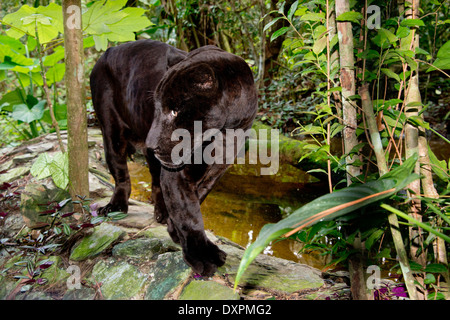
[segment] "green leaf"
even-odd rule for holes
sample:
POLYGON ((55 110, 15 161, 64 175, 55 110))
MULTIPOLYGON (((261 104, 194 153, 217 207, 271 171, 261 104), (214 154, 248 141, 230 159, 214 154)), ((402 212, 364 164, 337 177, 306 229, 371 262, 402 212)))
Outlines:
POLYGON ((266 31, 272 26, 280 19, 284 17, 277 17, 273 19, 273 20, 266 24, 263 30, 264 32, 266 31))
POLYGON ((283 235, 287 236, 294 232, 318 222, 322 220, 330 220, 346 214, 362 207, 393 195, 405 187, 413 181, 420 177, 412 172, 418 157, 416 153, 415 155, 409 158, 400 166, 379 178, 378 180, 359 185, 351 186, 320 197, 294 211, 291 215, 275 224, 267 224, 261 230, 257 238, 246 250, 243 256, 236 277, 235 288, 250 263, 255 259, 258 254, 266 248, 269 243, 283 235))
POLYGON ((127 0, 109 0, 107 1, 96 1, 83 15, 83 29, 87 34, 92 35, 97 50, 107 50, 108 41, 135 41, 135 33, 153 24, 150 20, 144 16, 145 10, 141 8, 128 7, 121 10, 126 4, 127 0))
POLYGON ((323 173, 327 175, 328 174, 327 171, 326 171, 323 169, 311 169, 313 170, 308 170, 307 173, 323 173))
POLYGON ((431 263, 425 267, 425 272, 434 273, 440 273, 444 274, 448 272, 450 272, 449 271, 448 267, 442 264, 435 263, 431 263))
POLYGON ((426 284, 427 285, 436 283, 436 279, 432 273, 427 273, 424 280, 424 284, 426 284))
POLYGON ((37 13, 39 13, 45 16, 46 17, 50 18, 51 25, 60 33, 62 34, 64 31, 64 24, 63 19, 62 8, 61 6, 54 3, 51 3, 47 6, 39 6, 37 9, 37 13))
POLYGON ((446 299, 445 295, 441 292, 432 292, 427 295, 427 300, 446 300, 446 299))
POLYGON ((447 162, 444 160, 439 160, 431 149, 429 145, 428 146, 428 153, 430 161, 432 171, 442 180, 448 183, 450 176, 447 170, 447 162))
POLYGON ((308 13, 301 16, 300 20, 303 21, 320 21, 325 19, 325 13, 321 12, 322 13, 308 13))
POLYGON ((5 15, 2 20, 8 25, 14 26, 5 31, 7 35, 15 39, 19 39, 26 34, 27 30, 24 30, 23 26, 22 19, 33 14, 35 14, 37 9, 24 4, 20 9, 15 12, 5 15))
POLYGON ((116 212, 111 212, 106 215, 114 221, 119 220, 126 218, 128 215, 122 212, 118 211, 116 212))
POLYGON ((384 230, 380 229, 377 229, 369 236, 365 242, 365 246, 367 250, 370 250, 374 243, 384 234, 384 230))
POLYGON ((22 42, 11 37, 4 35, 0 35, 0 43, 1 45, 5 45, 16 53, 21 54, 26 54, 25 46, 22 43, 22 42))
POLYGON ((122 10, 123 13, 127 14, 127 16, 118 22, 108 25, 111 31, 107 38, 111 41, 135 41, 135 32, 142 30, 153 24, 148 18, 144 16, 145 10, 141 8, 133 8, 129 7, 122 10))
POLYGON ((399 38, 403 38, 407 37, 410 33, 410 29, 407 27, 401 26, 397 29, 396 36, 399 38))
POLYGON ((0 101, 0 106, 4 107, 2 109, 7 111, 12 112, 12 106, 19 104, 26 104, 26 93, 20 88, 16 88, 16 89, 7 93, 3 95, 2 99, 0 101), (6 107, 2 105, 6 104, 7 103, 9 107, 6 107))
POLYGON ((299 2, 298 0, 294 2, 291 6, 288 12, 288 16, 287 16, 289 20, 292 20, 292 18, 297 9, 299 2))
POLYGON ((93 39, 95 43, 95 49, 98 51, 104 51, 107 49, 108 45, 108 40, 107 35, 95 35, 94 34, 93 39))
POLYGON ((348 21, 356 23, 361 23, 359 22, 363 19, 363 15, 359 12, 350 11, 340 14, 336 19, 336 21, 348 21))
POLYGON ((15 120, 18 120, 23 122, 30 123, 36 120, 40 120, 42 118, 44 111, 45 104, 45 100, 41 100, 40 102, 35 105, 30 109, 27 105, 23 104, 21 104, 13 106, 13 111, 11 115, 15 120))
POLYGON ((56 153, 49 165, 49 170, 51 174, 53 181, 58 188, 65 189, 69 183, 68 170, 69 170, 68 165, 68 153, 58 152, 60 153, 56 153))
POLYGON ((66 235, 70 235, 71 233, 71 229, 69 225, 65 223, 61 224, 63 225, 63 230, 66 235))
POLYGON ((38 37, 41 44, 47 43, 57 37, 60 32, 63 33, 63 28, 62 7, 56 4, 52 3, 47 6, 40 6, 37 8, 33 8, 27 5, 25 5, 15 12, 7 15, 2 20, 13 27, 5 32, 11 37, 18 39, 27 33, 33 37, 38 37))
POLYGON ((400 77, 396 73, 389 69, 385 68, 381 68, 381 71, 390 78, 392 78, 399 82, 401 82, 400 77))
POLYGON ((385 48, 389 46, 390 44, 394 44, 398 39, 398 37, 388 30, 383 28, 379 28, 377 36, 376 36, 372 39, 376 45, 377 44, 380 47, 385 48))
POLYGON ((65 73, 65 64, 63 63, 59 63, 57 64, 56 64, 52 67, 48 69, 46 73, 46 77, 48 85, 50 85, 56 82, 57 82, 61 81, 64 77, 65 73))
POLYGON ((323 37, 318 40, 315 41, 313 47, 313 52, 318 55, 319 54, 324 50, 327 44, 327 37, 323 37))
POLYGON ((422 117, 418 116, 409 116, 406 120, 416 126, 421 127, 426 129, 430 129, 430 127, 429 123, 425 122, 422 117))
POLYGON ((450 40, 449 40, 438 50, 437 57, 434 63, 433 64, 434 67, 430 67, 427 71, 427 72, 435 70, 438 68, 443 70, 448 69, 450 69, 450 40))
POLYGON ((53 66, 64 58, 65 53, 64 48, 63 46, 59 46, 53 49, 54 53, 51 54, 44 57, 43 62, 44 66, 49 67, 53 66))
POLYGON ((111 24, 119 21, 127 15, 119 10, 124 7, 127 1, 125 0, 118 0, 116 1, 110 0, 105 2, 103 1, 97 1, 82 15, 83 29, 87 34, 101 34, 106 33, 110 31, 106 24, 111 24))
MULTIPOLYGON (((55 104, 53 107, 54 114, 57 121, 66 120, 67 118, 67 105, 65 104, 55 104)), ((50 110, 46 109, 42 118, 42 122, 43 121, 49 124, 52 124, 52 120, 50 114, 50 110)))
POLYGON ((46 178, 50 176, 51 174, 49 168, 49 166, 52 160, 48 153, 42 153, 35 161, 32 166, 30 170, 31 174, 38 180, 46 178))
POLYGON ((5 63, 9 63, 7 67, 2 65, 1 69, 5 70, 6 69, 11 69, 15 67, 16 66, 30 66, 34 65, 34 61, 31 59, 26 57, 22 54, 18 53, 12 48, 7 44, 0 44, 0 62, 5 63))
POLYGON ((272 41, 279 37, 280 36, 286 33, 290 28, 291 27, 283 27, 273 33, 270 39, 270 41, 272 41))
POLYGON ((418 27, 425 26, 424 22, 422 20, 418 19, 405 19, 401 21, 400 26, 405 27, 418 27))

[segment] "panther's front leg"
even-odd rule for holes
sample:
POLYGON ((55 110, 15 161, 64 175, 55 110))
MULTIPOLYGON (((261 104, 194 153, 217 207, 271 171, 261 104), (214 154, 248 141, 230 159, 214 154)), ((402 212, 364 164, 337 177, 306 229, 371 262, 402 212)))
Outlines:
MULTIPOLYGON (((193 167, 189 167, 177 172, 171 172, 163 169, 161 173, 161 186, 163 191, 165 204, 168 210, 169 217, 168 222, 168 230, 173 240, 182 246, 184 259, 187 264, 193 269, 193 271, 204 276, 212 276, 216 270, 225 263, 226 253, 221 250, 206 237, 200 206, 199 192, 197 188, 201 181, 191 173, 193 167)), ((201 169, 204 173, 202 177, 210 170, 201 169)), ((201 193, 205 193, 204 189, 201 193)))

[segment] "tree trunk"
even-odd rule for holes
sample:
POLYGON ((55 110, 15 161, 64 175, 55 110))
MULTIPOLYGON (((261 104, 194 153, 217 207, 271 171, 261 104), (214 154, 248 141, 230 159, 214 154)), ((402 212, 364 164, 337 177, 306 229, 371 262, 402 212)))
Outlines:
MULTIPOLYGON (((359 143, 356 136, 357 120, 357 113, 355 108, 349 98, 350 97, 355 95, 355 80, 354 63, 353 36, 351 22, 337 22, 339 42, 340 74, 340 79, 342 90, 342 97, 343 119, 345 127, 343 132, 344 144, 344 153, 347 154, 359 143)), ((351 178, 359 175, 361 171, 360 166, 353 166, 352 163, 358 158, 355 156, 350 156, 346 158, 347 168, 347 184, 351 185, 351 178)), ((349 0, 336 0, 336 17, 345 12, 349 11, 349 0)))
MULTIPOLYGON (((417 69, 410 79, 409 84, 405 91, 406 95, 405 102, 405 113, 407 117, 415 116, 419 116, 421 109, 421 97, 419 89, 419 75, 417 69)), ((423 247, 422 229, 410 227, 410 237, 411 245, 410 250, 411 258, 423 266, 426 264, 426 253, 423 247), (417 254, 419 249, 421 249, 421 253, 417 254)), ((419 129, 415 126, 408 124, 405 127, 405 147, 406 159, 416 153, 419 154, 419 129)), ((409 213, 417 220, 422 221, 420 213, 421 209, 421 201, 415 197, 420 195, 420 180, 415 181, 407 187, 415 194, 411 194, 412 200, 409 213)), ((412 7, 408 7, 405 13, 405 18, 413 19, 418 18, 419 8, 419 0, 410 0, 412 7)), ((419 46, 419 36, 414 28, 411 33, 411 38, 406 38, 408 42, 401 45, 413 51, 419 46)), ((422 159, 417 162, 414 172, 420 175, 421 171, 421 163, 422 159)))
POLYGON ((81 196, 89 196, 88 166, 87 121, 85 103, 85 86, 84 67, 83 46, 81 14, 81 0, 64 0, 62 5, 64 21, 64 35, 65 57, 66 72, 65 76, 68 130, 69 179, 69 191, 72 197, 81 196))
MULTIPOLYGON (((357 114, 356 109, 348 97, 355 96, 356 87, 355 80, 354 63, 353 36, 351 22, 337 22, 337 26, 339 45, 340 79, 342 90, 342 103, 343 123, 345 127, 343 131, 344 149, 344 154, 348 154, 358 143, 356 135, 357 121, 357 114)), ((359 252, 349 256, 349 267, 352 297, 356 300, 368 300, 373 298, 368 292, 365 279, 363 246, 361 245, 360 236, 356 236, 353 246, 359 252)), ((353 166, 352 164, 357 158, 357 156, 350 156, 346 157, 347 185, 352 183, 351 178, 359 175, 361 171, 360 166, 353 166)), ((343 13, 349 11, 349 0, 335 0, 335 13, 337 18, 343 13)))

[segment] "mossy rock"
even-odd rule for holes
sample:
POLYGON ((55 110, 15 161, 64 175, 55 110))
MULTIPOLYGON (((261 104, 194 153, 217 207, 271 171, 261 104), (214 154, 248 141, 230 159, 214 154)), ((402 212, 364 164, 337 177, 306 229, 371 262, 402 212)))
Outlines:
POLYGON ((67 272, 67 271, 60 267, 62 261, 61 257, 57 256, 52 256, 47 259, 52 262, 54 263, 48 268, 43 271, 39 277, 42 278, 47 279, 48 283, 50 284, 54 284, 63 282, 67 280, 71 274, 67 272))
POLYGON ((187 280, 192 270, 184 263, 182 252, 175 252, 173 253, 167 253, 159 255, 154 267, 153 268, 153 276, 145 297, 148 300, 162 300, 172 293, 183 283, 187 280))
POLYGON ((108 300, 126 300, 137 297, 137 296, 141 291, 145 283, 146 277, 140 272, 138 268, 124 261, 108 263, 104 261, 99 261, 94 267, 92 271, 92 280, 102 284, 101 287, 101 292, 104 298, 108 300))
MULTIPOLYGON (((53 218, 49 215, 40 215, 41 212, 48 210, 45 204, 57 202, 70 198, 70 194, 66 191, 58 188, 49 188, 43 184, 27 184, 21 196, 20 209, 24 221, 29 228, 34 228, 41 227, 46 224, 50 223, 53 218)), ((71 203, 69 203, 60 211, 65 212, 73 211, 73 207, 71 203)), ((66 218, 66 222, 71 220, 66 218)))
POLYGON ((140 238, 138 239, 134 239, 118 244, 113 248, 112 252, 113 256, 117 257, 121 257, 130 258, 136 260, 150 260, 157 255, 166 251, 163 247, 162 241, 158 239, 154 238, 150 239, 144 238, 140 238))
POLYGON ((158 226, 156 227, 150 228, 141 233, 142 236, 146 238, 153 239, 158 239, 162 244, 162 249, 161 253, 166 252, 174 251, 178 251, 181 250, 181 246, 175 243, 171 238, 167 230, 167 226, 158 226))
POLYGON ((198 281, 194 280, 189 283, 183 290, 178 300, 239 300, 240 298, 239 294, 232 289, 221 284, 217 282, 211 281, 198 281))
POLYGON ((107 249, 115 242, 127 233, 120 228, 106 223, 102 223, 102 224, 94 228, 94 232, 82 239, 80 243, 74 247, 70 256, 70 260, 76 261, 80 261, 97 256, 102 252, 107 249))
MULTIPOLYGON (((314 268, 306 265, 278 258, 264 255, 260 255, 248 266, 241 279, 239 285, 243 287, 261 288, 265 288, 282 293, 290 294, 296 291, 310 289, 318 289, 324 285, 324 280, 322 279, 320 270, 314 268)), ((220 248, 227 253, 227 259, 225 265, 219 268, 218 272, 228 275, 230 281, 234 282, 241 259, 244 251, 226 244, 220 248)))
POLYGON ((18 167, 11 169, 10 169, 5 173, 0 176, 0 184, 2 184, 6 182, 8 183, 16 180, 22 177, 30 172, 30 168, 28 167, 24 167, 20 166, 22 167, 18 167))

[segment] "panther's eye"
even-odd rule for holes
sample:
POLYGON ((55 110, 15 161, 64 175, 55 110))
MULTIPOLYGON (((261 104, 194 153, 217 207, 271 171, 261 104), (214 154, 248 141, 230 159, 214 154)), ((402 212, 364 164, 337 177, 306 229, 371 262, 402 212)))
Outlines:
POLYGON ((170 114, 172 117, 176 117, 178 113, 177 111, 173 110, 172 111, 171 109, 170 114))

